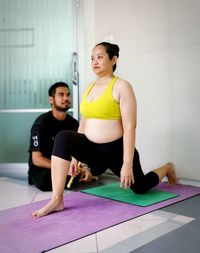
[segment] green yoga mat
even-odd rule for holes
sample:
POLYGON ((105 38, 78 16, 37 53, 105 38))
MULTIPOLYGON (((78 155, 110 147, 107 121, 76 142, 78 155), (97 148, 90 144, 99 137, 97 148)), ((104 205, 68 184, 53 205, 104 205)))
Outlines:
POLYGON ((118 201, 135 205, 144 207, 147 206, 152 205, 159 202, 172 198, 179 196, 178 194, 173 193, 160 190, 157 189, 153 189, 148 192, 144 194, 136 194, 130 189, 121 189, 119 183, 113 183, 105 185, 101 186, 95 187, 89 189, 81 190, 81 192, 109 199, 118 201))

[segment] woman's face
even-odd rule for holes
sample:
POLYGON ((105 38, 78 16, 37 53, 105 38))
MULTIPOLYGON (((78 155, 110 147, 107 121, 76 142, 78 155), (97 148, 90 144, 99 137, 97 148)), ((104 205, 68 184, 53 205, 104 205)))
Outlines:
POLYGON ((107 74, 111 72, 113 72, 113 60, 110 60, 108 55, 104 47, 105 46, 99 45, 93 49, 91 59, 92 68, 95 74, 100 75, 107 74))

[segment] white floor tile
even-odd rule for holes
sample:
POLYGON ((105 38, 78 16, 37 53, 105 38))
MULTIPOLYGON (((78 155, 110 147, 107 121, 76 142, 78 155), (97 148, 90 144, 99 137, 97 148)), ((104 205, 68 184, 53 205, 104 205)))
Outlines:
POLYGON ((179 215, 175 217, 171 220, 183 223, 188 223, 194 220, 194 218, 180 215, 179 215))
POLYGON ((0 193, 1 191, 0 198, 0 210, 2 210, 19 206, 25 204, 31 203, 34 198, 36 194, 37 190, 20 181, 15 180, 7 178, 0 178, 0 193))
MULTIPOLYGON (((35 202, 43 200, 50 199, 52 195, 52 192, 51 191, 43 192, 39 190, 37 190, 37 193, 33 201, 34 202, 35 202)), ((68 194, 70 194, 73 192, 66 190, 65 189, 64 196, 68 194)))
POLYGON ((173 222, 166 221, 152 227, 143 231, 143 233, 139 233, 133 237, 131 237, 123 242, 123 244, 124 244, 132 248, 133 249, 131 250, 136 249, 154 240, 172 231, 181 227, 181 225, 173 222))
POLYGON ((82 253, 97 252, 96 238, 95 235, 92 235, 68 244, 52 250, 48 251, 50 253, 82 253))
POLYGON ((129 238, 130 237, 135 235, 164 222, 167 220, 163 219, 159 218, 161 217, 157 217, 154 215, 149 216, 148 218, 147 214, 144 218, 142 217, 137 218, 123 223, 118 225, 102 231, 98 233, 97 234, 98 249, 100 250, 104 250, 104 249, 113 245, 129 238), (152 217, 153 219, 149 218, 152 217))
POLYGON ((50 199, 52 194, 52 192, 47 191, 49 192, 43 192, 39 190, 38 190, 34 199, 33 202, 42 201, 43 200, 50 199))

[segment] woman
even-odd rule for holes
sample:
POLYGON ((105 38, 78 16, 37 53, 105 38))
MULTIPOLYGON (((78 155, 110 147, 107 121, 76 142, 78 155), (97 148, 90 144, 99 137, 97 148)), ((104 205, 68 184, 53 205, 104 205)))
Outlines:
POLYGON ((64 210, 63 195, 67 175, 69 170, 73 176, 77 173, 77 168, 78 160, 89 165, 92 175, 99 175, 105 172, 107 168, 111 169, 120 179, 120 187, 125 188, 130 188, 136 193, 144 193, 157 185, 166 175, 170 184, 176 184, 176 177, 173 165, 169 163, 144 175, 140 163, 138 152, 135 147, 136 111, 136 99, 131 85, 126 81, 114 76, 117 60, 119 56, 119 47, 114 44, 103 42, 96 45, 93 50, 91 59, 92 63, 92 68, 97 77, 96 81, 89 86, 84 94, 80 107, 80 111, 82 115, 78 132, 68 131, 63 131, 58 134, 55 141, 52 159, 52 184, 53 190, 52 197, 49 203, 42 208, 32 213, 32 216, 36 218, 46 215, 54 211, 64 210))

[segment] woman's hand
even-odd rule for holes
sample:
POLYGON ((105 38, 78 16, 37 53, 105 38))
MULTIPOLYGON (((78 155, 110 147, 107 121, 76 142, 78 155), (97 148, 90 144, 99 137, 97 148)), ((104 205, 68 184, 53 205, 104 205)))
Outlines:
POLYGON ((123 164, 120 175, 120 187, 122 188, 126 188, 124 189, 130 188, 133 183, 134 183, 134 179, 132 170, 132 166, 131 165, 127 165, 123 164))

